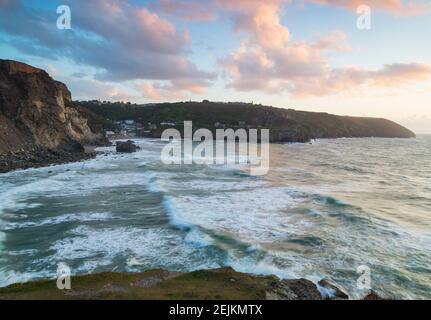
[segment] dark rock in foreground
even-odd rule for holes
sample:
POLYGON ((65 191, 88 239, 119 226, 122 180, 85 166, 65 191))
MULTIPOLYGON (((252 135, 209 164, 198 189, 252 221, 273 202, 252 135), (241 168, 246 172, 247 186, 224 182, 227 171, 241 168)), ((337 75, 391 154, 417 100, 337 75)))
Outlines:
POLYGON ((140 150, 140 147, 136 145, 133 141, 129 140, 125 142, 116 141, 116 151, 120 153, 132 153, 137 151, 140 150))
POLYGON ((349 298, 348 294, 327 279, 323 279, 318 282, 318 285, 325 289, 326 290, 330 293, 330 297, 327 297, 327 299, 334 300, 342 300, 349 299, 349 298))
POLYGON ((376 293, 375 291, 371 290, 371 292, 367 295, 365 296, 363 300, 390 300, 388 299, 383 297, 376 293))
POLYGON ((36 168, 72 162, 76 162, 93 158, 96 156, 96 152, 74 152, 66 151, 59 149, 55 150, 36 148, 34 150, 28 151, 23 150, 6 154, 0 154, 0 174, 15 170, 22 169, 36 168))
POLYGON ((140 273, 106 273, 78 276, 72 276, 71 281, 71 290, 58 290, 56 284, 56 280, 45 280, 12 285, 4 288, 0 288, 0 299, 92 299, 105 300, 110 299, 155 300, 190 300, 194 299, 215 300, 323 300, 315 284, 306 279, 290 280, 281 280, 274 276, 260 276, 241 273, 235 271, 231 268, 221 268, 223 269, 204 270, 187 273, 179 273, 160 270, 151 270, 140 273))

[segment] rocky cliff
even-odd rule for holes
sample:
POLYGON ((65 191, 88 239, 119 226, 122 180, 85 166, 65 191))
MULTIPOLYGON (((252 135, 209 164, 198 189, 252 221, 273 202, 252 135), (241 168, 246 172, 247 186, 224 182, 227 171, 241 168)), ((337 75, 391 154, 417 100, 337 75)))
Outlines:
MULTIPOLYGON (((34 158, 35 154, 39 156, 50 152, 58 161, 52 161, 57 162, 68 153, 80 154, 84 152, 83 144, 99 144, 105 142, 103 135, 89 126, 88 114, 83 113, 72 101, 71 93, 63 83, 54 80, 43 70, 19 62, 8 60, 0 60, 0 155, 18 156, 18 160, 22 160, 22 166, 18 165, 13 168, 28 167, 32 164, 25 164, 25 158, 34 158)), ((9 159, 9 164, 5 164, 4 158, 0 167, 0 171, 6 171, 11 162, 16 163, 13 159, 9 159)), ((37 166, 37 159, 33 163, 37 166)))

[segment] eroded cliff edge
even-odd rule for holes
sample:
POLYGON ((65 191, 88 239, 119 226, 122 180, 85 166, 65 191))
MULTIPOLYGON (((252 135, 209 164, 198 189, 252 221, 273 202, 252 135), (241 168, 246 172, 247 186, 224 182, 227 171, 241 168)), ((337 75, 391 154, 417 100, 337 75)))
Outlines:
POLYGON ((72 102, 71 94, 66 85, 51 78, 45 71, 20 62, 8 60, 0 60, 0 173, 16 169, 42 166, 53 163, 60 163, 79 160, 90 157, 84 150, 84 144, 99 145, 107 143, 100 129, 90 125, 88 112, 84 112, 81 108, 72 102))

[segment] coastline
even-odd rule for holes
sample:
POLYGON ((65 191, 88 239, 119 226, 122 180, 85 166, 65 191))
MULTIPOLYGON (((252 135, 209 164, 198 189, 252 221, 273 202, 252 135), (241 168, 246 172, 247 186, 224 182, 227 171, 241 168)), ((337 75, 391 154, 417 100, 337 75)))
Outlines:
MULTIPOLYGON (((345 300, 349 299, 348 295, 327 280, 321 282, 317 285, 307 279, 294 279, 282 280, 275 276, 262 276, 236 272, 233 268, 228 267, 217 269, 202 270, 185 273, 173 272, 160 269, 149 270, 139 273, 115 273, 111 272, 76 276, 71 276, 71 290, 58 290, 56 279, 35 281, 14 284, 0 289, 0 300, 109 300, 113 299, 128 300, 263 300, 345 300)), ((379 295, 371 291, 364 296, 363 300, 384 300, 379 295)))
MULTIPOLYGON (((384 294, 388 296, 392 296, 392 292, 394 294, 396 294, 396 291, 393 291, 390 289, 386 291, 386 289, 380 288, 384 294)), ((93 147, 88 146, 86 149, 87 152, 91 154, 93 152, 94 152, 96 147, 93 146, 93 147)), ((106 278, 103 281, 106 283, 103 285, 109 284, 109 280, 110 279, 106 278)), ((355 298, 361 298, 361 296, 356 295, 355 298)), ((338 282, 339 280, 341 284, 343 280, 338 279, 338 282)), ((93 153, 92 157, 88 157, 91 158, 95 156, 95 154, 94 154, 93 153)), ((383 138, 380 138, 378 139, 383 141, 383 139, 383 138)), ((249 272, 251 271, 245 270, 242 271, 249 272)), ((349 143, 350 145, 350 141, 345 143, 349 143)), ((321 140, 325 140, 327 139, 323 139, 321 140)), ((80 160, 84 160, 86 159, 82 159, 80 160)), ((153 267, 157 267, 159 266, 155 266, 153 267)), ((104 160, 104 157, 100 157, 103 158, 104 160)), ((384 140, 388 140, 386 139, 384 139, 384 140)), ((333 139, 328 139, 331 140, 333 139)), ((55 282, 54 285, 55 287, 55 282)), ((349 139, 348 137, 347 139, 349 139)), ((337 138, 336 140, 338 140, 337 138)), ((78 161, 80 161, 79 159, 78 161)), ((114 161, 116 161, 115 159, 114 161)), ((68 162, 70 162, 69 160, 68 162)), ((49 168, 48 170, 50 170, 49 168)), ((162 264, 161 266, 163 266, 162 264)), ((87 272, 89 272, 88 270, 87 272)), ((103 155, 103 152, 102 153, 103 155)), ((55 173, 55 170, 54 171, 55 173)))
MULTIPOLYGON (((153 139, 157 137, 148 136, 144 137, 134 138, 127 136, 121 136, 113 139, 109 139, 109 144, 93 145, 83 145, 83 152, 77 152, 60 150, 50 150, 36 147, 30 151, 24 150, 0 154, 0 174, 2 174, 17 170, 22 170, 34 168, 48 167, 52 165, 57 165, 83 161, 95 158, 98 153, 95 149, 101 146, 107 146, 112 145, 113 141, 123 139, 153 139)), ((314 141, 307 141, 303 142, 299 141, 297 142, 269 142, 272 144, 312 144, 314 141)), ((359 139, 353 137, 340 137, 338 138, 327 138, 313 139, 315 140, 350 139, 359 139)), ((375 137, 362 137, 361 139, 370 139, 375 137)), ((399 138, 402 139, 416 139, 417 137, 413 138, 399 138)), ((381 139, 397 139, 395 138, 378 138, 381 139)))
POLYGON ((78 162, 91 159, 97 157, 97 153, 94 149, 98 146, 84 146, 84 152, 72 152, 60 150, 50 150, 38 148, 28 151, 23 150, 6 154, 0 154, 0 174, 6 173, 17 170, 21 170, 33 168, 48 167, 52 165, 56 165, 74 162, 78 162))

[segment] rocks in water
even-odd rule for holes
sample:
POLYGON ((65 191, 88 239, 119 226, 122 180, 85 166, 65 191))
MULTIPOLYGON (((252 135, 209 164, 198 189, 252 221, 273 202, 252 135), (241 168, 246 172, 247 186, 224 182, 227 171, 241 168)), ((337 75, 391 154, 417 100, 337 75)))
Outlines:
POLYGON ((344 292, 344 291, 334 284, 327 279, 323 279, 318 282, 318 284, 320 287, 323 298, 330 300, 345 300, 349 299, 349 298, 348 294, 344 292))
POLYGON ((376 293, 375 291, 371 290, 369 294, 364 297, 363 300, 390 300, 388 299, 383 297, 376 293))
POLYGON ((136 145, 133 141, 129 140, 125 142, 118 141, 117 143, 116 141, 116 151, 120 153, 132 153, 137 151, 140 150, 140 147, 136 145))

